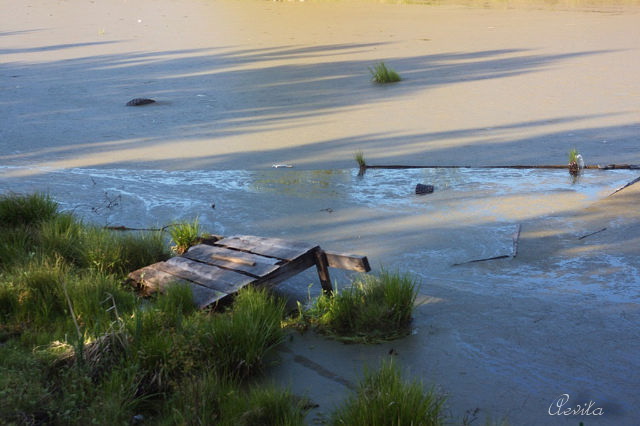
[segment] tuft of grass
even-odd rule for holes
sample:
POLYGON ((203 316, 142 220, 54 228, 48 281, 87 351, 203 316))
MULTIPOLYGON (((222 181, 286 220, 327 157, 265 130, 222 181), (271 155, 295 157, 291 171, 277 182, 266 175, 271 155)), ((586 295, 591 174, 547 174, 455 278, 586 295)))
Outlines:
POLYGON ((372 81, 376 83, 390 83, 397 82, 401 80, 401 78, 397 72, 392 69, 387 67, 384 63, 385 62, 381 62, 377 64, 372 68, 368 68, 372 76, 372 81))
POLYGON ((581 156, 576 148, 572 148, 568 153, 569 161, 568 165, 569 173, 576 179, 580 172, 580 166, 581 166, 580 162, 581 156))
POLYGON ((345 403, 334 412, 330 420, 331 425, 359 426, 364 425, 386 425, 391 426, 414 425, 436 426, 445 424, 444 407, 445 397, 440 396, 432 389, 425 392, 422 383, 416 381, 406 382, 402 378, 399 370, 391 360, 382 363, 381 367, 376 371, 365 370, 364 378, 360 383, 355 394, 347 399, 345 403))
POLYGON ((46 382, 46 376, 43 366, 31 355, 30 351, 18 347, 12 344, 0 345, 0 417, 2 424, 44 424, 49 420, 48 405, 52 397, 46 382))
POLYGON ((188 249, 190 247, 194 245, 198 242, 200 234, 200 228, 198 218, 195 218, 193 222, 177 223, 173 224, 169 229, 169 233, 173 242, 176 244, 172 246, 172 250, 179 255, 185 253, 188 249))
POLYGON ((299 307, 300 313, 299 321, 304 325, 311 326, 320 332, 328 335, 340 341, 369 343, 395 339, 409 334, 413 311, 419 284, 407 274, 392 273, 383 270, 379 276, 363 275, 353 283, 351 287, 329 294, 322 294, 307 308, 299 307))
POLYGON ((58 214, 58 204, 47 195, 41 193, 37 193, 29 195, 23 195, 10 193, 0 196, 0 224, 4 227, 30 226, 42 222, 50 220, 58 214))
POLYGON ((363 151, 358 151, 354 154, 354 158, 358 165, 360 169, 365 168, 366 166, 366 162, 365 160, 363 151))
POLYGON ((568 160, 569 164, 575 163, 576 164, 577 164, 577 160, 579 153, 577 149, 575 148, 573 148, 569 151, 568 156, 568 160))
POLYGON ((241 290, 236 296, 231 310, 223 315, 214 316, 200 337, 200 346, 216 354, 214 361, 218 372, 222 376, 243 379, 252 375, 261 370, 266 353, 282 341, 284 335, 281 324, 284 317, 285 307, 285 302, 263 289, 248 287, 241 290))
POLYGON ((280 389, 272 385, 259 387, 255 386, 250 389, 246 398, 236 399, 235 409, 231 409, 224 407, 229 414, 226 417, 230 420, 228 424, 276 426, 300 426, 304 424, 304 399, 297 398, 288 390, 280 389), (242 408, 241 412, 236 408, 242 408))
POLYGON ((169 256, 161 232, 150 232, 134 234, 116 232, 94 226, 83 225, 77 221, 73 222, 65 216, 61 217, 43 227, 42 231, 43 245, 44 250, 49 253, 54 252, 76 266, 95 270, 102 273, 111 273, 124 275, 133 270, 161 260, 166 260, 169 256), (61 227, 59 222, 64 223, 61 227))
POLYGON ((61 214, 41 224, 38 231, 38 250, 43 257, 47 259, 61 259, 70 265, 85 266, 85 253, 83 244, 86 239, 85 236, 86 228, 81 221, 69 214, 61 214))
POLYGON ((162 416, 163 420, 161 424, 172 425, 194 425, 209 424, 224 425, 296 426, 304 424, 304 413, 303 400, 293 396, 289 390, 279 389, 271 385, 258 387, 253 385, 245 392, 239 392, 237 383, 221 378, 215 374, 208 372, 202 375, 185 377, 168 405, 171 409, 162 416))
POLYGON ((0 231, 2 235, 0 239, 0 271, 10 269, 10 267, 16 268, 28 263, 30 259, 34 256, 33 250, 34 244, 34 232, 25 227, 21 227, 4 229, 0 225, 0 231))
POLYGON ((96 227, 87 227, 83 244, 83 251, 85 255, 82 266, 94 269, 100 272, 124 275, 134 270, 159 261, 168 259, 170 255, 167 249, 161 232, 121 233, 96 227))

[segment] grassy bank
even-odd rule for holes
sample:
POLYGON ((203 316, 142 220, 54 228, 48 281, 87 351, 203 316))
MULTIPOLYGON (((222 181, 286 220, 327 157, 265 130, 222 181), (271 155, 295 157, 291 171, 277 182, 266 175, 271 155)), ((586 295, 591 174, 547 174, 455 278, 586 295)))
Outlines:
POLYGON ((56 203, 44 195, 5 195, 0 201, 0 289, 0 419, 7 424, 129 424, 136 421, 169 424, 236 424, 241 419, 252 419, 248 424, 300 424, 304 415, 298 403, 287 391, 274 388, 252 388, 250 379, 262 369, 264 356, 283 339, 284 303, 264 291, 249 289, 239 293, 228 311, 213 313, 195 311, 189 289, 176 287, 150 301, 138 298, 123 282, 127 272, 169 257, 167 240, 159 233, 118 233, 83 223, 69 214, 60 212, 56 203))

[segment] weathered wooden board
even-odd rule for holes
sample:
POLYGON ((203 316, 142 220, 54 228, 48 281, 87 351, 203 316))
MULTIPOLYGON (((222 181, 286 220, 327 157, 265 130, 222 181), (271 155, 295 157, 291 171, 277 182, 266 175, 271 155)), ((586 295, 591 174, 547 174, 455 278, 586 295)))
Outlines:
POLYGON ((329 267, 356 271, 365 273, 371 270, 368 260, 366 256, 356 255, 329 251, 325 251, 326 256, 329 267))
POLYGON ((276 259, 236 250, 232 250, 224 247, 201 244, 190 248, 183 256, 190 259, 227 269, 231 269, 247 273, 257 278, 262 277, 278 269, 280 261, 276 259))
POLYGON ((310 252, 295 260, 287 263, 285 267, 280 268, 262 278, 259 283, 267 283, 270 285, 274 285, 300 273, 309 268, 315 265, 315 257, 314 252, 310 252))
POLYGON ((283 240, 284 239, 258 237, 256 236, 231 236, 216 242, 215 246, 221 246, 263 255, 266 256, 286 260, 293 260, 309 252, 318 248, 318 246, 309 243, 283 240))
POLYGON ((180 278, 155 268, 159 264, 154 264, 133 272, 129 274, 129 278, 140 285, 142 289, 142 295, 147 296, 155 292, 165 292, 170 286, 177 285, 187 285, 191 290, 194 303, 199 308, 203 308, 229 295, 227 294, 180 278))
POLYGON ((256 278, 245 275, 232 271, 223 269, 191 260, 183 257, 174 257, 165 262, 157 264, 156 268, 176 276, 183 279, 188 280, 215 290, 230 294, 238 291, 243 287, 254 282, 256 278))

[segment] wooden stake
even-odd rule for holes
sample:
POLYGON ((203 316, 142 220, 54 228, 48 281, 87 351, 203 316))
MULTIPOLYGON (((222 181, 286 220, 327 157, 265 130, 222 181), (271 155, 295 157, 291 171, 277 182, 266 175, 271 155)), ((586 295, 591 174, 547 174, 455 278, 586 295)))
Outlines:
POLYGON ((328 269, 328 264, 327 257, 325 253, 322 249, 318 248, 314 253, 315 257, 315 261, 318 274, 322 287, 325 293, 332 294, 332 286, 328 269))

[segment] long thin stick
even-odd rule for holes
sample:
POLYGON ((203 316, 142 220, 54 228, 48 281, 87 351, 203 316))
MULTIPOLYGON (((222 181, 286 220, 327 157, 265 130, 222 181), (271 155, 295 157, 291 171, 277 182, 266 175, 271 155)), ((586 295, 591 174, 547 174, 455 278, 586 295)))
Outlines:
POLYGON ((601 232, 605 231, 607 229, 606 227, 597 231, 589 233, 578 238, 578 240, 582 240, 583 239, 601 232))
POLYGON ((521 225, 519 224, 518 223, 516 232, 513 235, 513 245, 512 258, 514 258, 517 256, 518 248, 518 243, 520 235, 521 229, 521 225))

